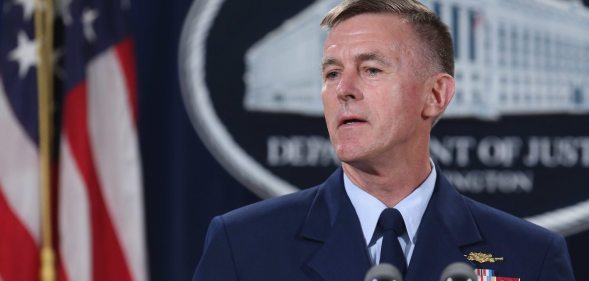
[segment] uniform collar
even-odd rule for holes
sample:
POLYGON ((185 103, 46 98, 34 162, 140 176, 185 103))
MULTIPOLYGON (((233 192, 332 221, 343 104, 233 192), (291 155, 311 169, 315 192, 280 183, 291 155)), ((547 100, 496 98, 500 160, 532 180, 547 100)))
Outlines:
MULTIPOLYGON (((410 194, 395 206, 402 215, 406 226, 408 237, 413 245, 416 241, 416 234, 429 201, 433 192, 437 175, 436 170, 432 162, 432 170, 426 179, 410 194)), ((344 171, 344 184, 345 190, 358 216, 361 226, 364 238, 368 246, 373 236, 380 214, 387 206, 382 202, 356 185, 346 176, 344 171)))

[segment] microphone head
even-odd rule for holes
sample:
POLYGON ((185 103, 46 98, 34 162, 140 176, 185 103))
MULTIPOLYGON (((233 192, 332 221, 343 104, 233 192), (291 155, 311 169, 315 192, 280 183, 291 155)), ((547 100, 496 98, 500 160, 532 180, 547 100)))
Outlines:
POLYGON ((372 267, 367 273, 365 277, 364 281, 403 281, 403 277, 400 271, 394 266, 390 264, 386 263, 382 263, 372 267))
POLYGON ((441 277, 440 281, 474 281, 478 280, 473 268, 469 265, 463 262, 456 262, 447 266, 443 271, 441 277))

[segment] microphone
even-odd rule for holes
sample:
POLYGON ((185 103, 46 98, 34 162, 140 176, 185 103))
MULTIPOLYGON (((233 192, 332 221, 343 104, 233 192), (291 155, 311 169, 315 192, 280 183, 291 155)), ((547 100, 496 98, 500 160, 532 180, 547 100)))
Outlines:
POLYGON ((443 271, 441 277, 440 281, 474 281, 478 280, 473 268, 469 265, 463 262, 456 262, 447 266, 443 271))
POLYGON ((402 275, 398 269, 394 266, 390 264, 386 263, 381 263, 370 268, 365 277, 364 281, 403 281, 402 275))

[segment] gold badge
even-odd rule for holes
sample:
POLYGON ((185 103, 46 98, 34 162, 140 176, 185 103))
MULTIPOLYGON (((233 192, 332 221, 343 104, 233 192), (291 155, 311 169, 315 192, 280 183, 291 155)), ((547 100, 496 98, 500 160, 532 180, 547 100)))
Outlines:
POLYGON ((505 260, 504 259, 503 257, 495 257, 491 254, 479 252, 470 252, 469 254, 464 256, 468 259, 467 260, 476 262, 481 263, 493 263, 501 261, 505 260))

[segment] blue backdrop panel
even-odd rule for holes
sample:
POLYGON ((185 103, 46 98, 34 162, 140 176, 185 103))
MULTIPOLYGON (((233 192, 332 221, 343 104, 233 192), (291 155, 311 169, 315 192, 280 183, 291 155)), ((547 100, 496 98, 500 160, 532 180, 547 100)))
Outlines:
MULTIPOLYGON (((189 280, 201 254, 204 237, 209 221, 214 216, 261 199, 230 173, 220 164, 198 136, 187 111, 180 88, 179 57, 179 40, 186 16, 192 4, 190 0, 163 1, 144 0, 133 2, 133 33, 135 37, 139 86, 140 139, 143 164, 147 214, 147 224, 151 280, 189 280)), ((243 57, 245 50, 279 25, 286 18, 292 17, 313 1, 285 1, 294 3, 284 4, 279 1, 227 1, 220 11, 207 42, 212 47, 207 58, 207 82, 212 92, 243 93, 245 88, 243 75, 247 62, 243 57)), ((491 120, 482 121, 478 118, 444 120, 434 131, 434 137, 441 143, 453 137, 469 135, 473 140, 472 149, 468 150, 469 165, 465 166, 454 157, 451 161, 444 157, 444 150, 451 146, 443 146, 433 153, 439 163, 456 177, 478 175, 472 171, 489 171, 487 159, 480 156, 477 149, 486 145, 489 136, 498 136, 501 141, 507 136, 514 136, 521 142, 523 154, 532 147, 530 136, 539 135, 547 137, 578 136, 589 136, 579 124, 587 124, 587 115, 556 114, 547 116, 505 117, 497 124, 491 120)), ((283 178, 291 178, 295 175, 319 172, 315 175, 291 180, 295 186, 308 186, 319 181, 321 174, 334 168, 330 163, 323 167, 296 168, 286 165, 270 165, 267 142, 256 139, 249 134, 252 127, 244 127, 230 120, 250 120, 260 132, 267 128, 277 128, 276 124, 289 124, 284 131, 272 131, 277 136, 291 136, 294 129, 298 135, 310 134, 319 137, 325 137, 325 133, 318 124, 322 119, 311 116, 303 117, 294 121, 290 119, 294 114, 266 118, 260 113, 244 112, 226 99, 216 97, 215 103, 219 116, 238 143, 251 149, 250 153, 266 168, 283 178)), ((523 217, 531 216, 542 210, 542 204, 516 203, 522 201, 538 202, 544 200, 555 207, 575 201, 575 196, 587 198, 586 177, 579 177, 586 169, 581 166, 554 170, 526 165, 520 157, 508 167, 495 167, 494 170, 522 171, 524 176, 532 169, 534 183, 543 183, 529 196, 521 194, 502 195, 474 190, 465 184, 462 191, 472 197, 523 217), (556 192, 569 186, 577 187, 578 192, 556 192), (563 179, 575 178, 577 182, 563 183, 563 179), (550 202, 546 199, 553 199, 559 202, 550 202)), ((589 231, 583 231, 567 237, 577 280, 589 280, 586 252, 589 247, 589 231)), ((493 142, 499 146, 510 142, 493 142)))

